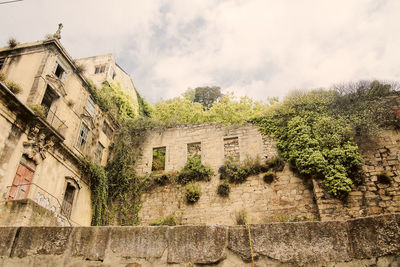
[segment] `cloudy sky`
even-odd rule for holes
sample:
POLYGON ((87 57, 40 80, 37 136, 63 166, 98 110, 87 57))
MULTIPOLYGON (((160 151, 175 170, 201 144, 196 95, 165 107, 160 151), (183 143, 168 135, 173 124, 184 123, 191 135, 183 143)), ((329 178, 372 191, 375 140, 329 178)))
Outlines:
POLYGON ((0 44, 6 45, 8 39, 12 36, 22 43, 43 39, 46 34, 55 32, 60 21, 64 24, 61 41, 73 58, 87 57, 100 54, 113 53, 119 63, 131 76, 140 93, 152 103, 178 96, 188 88, 218 85, 225 91, 233 91, 237 95, 246 95, 261 100, 269 96, 282 96, 295 89, 326 87, 335 83, 365 79, 400 80, 400 0, 394 0, 149 0, 145 1, 133 0, 26 0, 19 2, 0 5, 0 44))

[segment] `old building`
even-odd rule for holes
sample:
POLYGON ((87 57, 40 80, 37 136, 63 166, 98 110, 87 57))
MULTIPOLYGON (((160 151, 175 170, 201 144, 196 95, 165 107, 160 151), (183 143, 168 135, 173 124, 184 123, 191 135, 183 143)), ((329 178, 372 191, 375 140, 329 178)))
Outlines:
POLYGON ((0 85, 0 126, 2 130, 0 134, 0 225, 91 225, 91 195, 88 180, 82 176, 79 166, 83 156, 103 165, 106 163, 114 132, 117 126, 113 121, 101 111, 90 91, 88 81, 79 64, 87 63, 86 72, 97 84, 109 78, 121 83, 122 87, 136 97, 135 90, 130 79, 115 63, 114 58, 110 55, 89 60, 74 61, 57 38, 25 44, 0 49, 0 73, 5 80, 0 85), (17 92, 10 81, 20 85, 21 92, 17 92), (97 70, 98 58, 105 69, 97 70), (104 77, 96 76, 105 73, 104 77))

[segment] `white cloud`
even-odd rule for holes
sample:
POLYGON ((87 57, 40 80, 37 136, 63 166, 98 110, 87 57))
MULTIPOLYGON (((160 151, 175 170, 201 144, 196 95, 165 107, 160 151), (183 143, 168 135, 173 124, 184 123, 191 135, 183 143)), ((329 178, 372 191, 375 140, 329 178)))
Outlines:
POLYGON ((362 0, 347 1, 309 0, 290 1, 244 0, 207 1, 197 0, 121 1, 94 1, 26 0, 15 4, 0 5, 2 31, 0 35, 0 42, 5 43, 9 36, 14 36, 21 41, 31 41, 40 39, 47 33, 55 31, 60 20, 64 25, 62 42, 74 57, 82 57, 111 52, 115 54, 120 64, 131 74, 135 84, 143 95, 152 102, 177 96, 190 87, 206 85, 219 85, 238 94, 264 99, 268 96, 283 96, 290 90, 295 88, 328 86, 333 83, 352 80, 376 78, 383 79, 398 79, 400 72, 400 38, 397 34, 400 30, 400 2, 395 0, 388 1, 362 0))

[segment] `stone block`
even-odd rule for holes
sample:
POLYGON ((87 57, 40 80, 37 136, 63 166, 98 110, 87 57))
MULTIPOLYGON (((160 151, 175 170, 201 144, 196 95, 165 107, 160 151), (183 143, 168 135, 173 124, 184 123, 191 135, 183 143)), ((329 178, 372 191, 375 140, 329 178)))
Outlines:
POLYGON ((64 254, 67 248, 68 243, 70 235, 73 229, 72 227, 21 227, 19 234, 15 241, 14 251, 12 257, 18 257, 20 258, 28 256, 45 255, 59 255, 64 254))
POLYGON ((14 239, 18 230, 18 228, 16 227, 0 227, 0 257, 2 256, 9 257, 11 252, 12 245, 14 241, 14 239))
POLYGON ((199 264, 211 264, 216 263, 226 258, 225 248, 227 243, 227 228, 220 226, 177 226, 169 229, 168 234, 168 258, 167 256, 168 263, 180 263, 189 262, 199 264))
POLYGON ((156 227, 145 226, 141 227, 111 227, 110 230, 109 242, 111 251, 118 256, 124 258, 160 258, 164 252, 168 245, 167 238, 167 233, 168 227, 156 227))
MULTIPOLYGON (((262 255, 281 262, 294 263, 298 264, 314 262, 345 261, 351 258, 349 256, 348 235, 346 229, 345 224, 341 222, 308 222, 306 223, 290 223, 255 225, 251 227, 251 233, 253 249, 256 256, 262 255)), ((228 248, 239 255, 245 260, 251 259, 248 229, 245 227, 236 226, 229 229, 229 241, 228 248)))
POLYGON ((352 248, 354 258, 359 259, 377 257, 384 255, 398 255, 400 252, 400 213, 392 215, 369 217, 358 219, 348 221, 349 237, 352 248))
POLYGON ((108 243, 109 235, 110 228, 106 227, 78 227, 74 229, 70 239, 72 239, 71 252, 72 256, 82 257, 88 260, 99 261, 103 261, 105 256, 105 251, 107 247, 108 243))

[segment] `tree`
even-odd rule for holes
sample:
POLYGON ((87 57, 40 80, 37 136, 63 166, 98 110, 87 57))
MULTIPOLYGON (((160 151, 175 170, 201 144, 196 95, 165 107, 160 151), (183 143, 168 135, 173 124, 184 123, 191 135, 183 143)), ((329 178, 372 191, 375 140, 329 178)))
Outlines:
POLYGON ((212 107, 213 103, 218 101, 224 96, 221 92, 221 88, 216 86, 210 87, 206 86, 208 87, 199 87, 195 88, 195 94, 193 102, 196 102, 202 104, 206 109, 210 109, 212 107))

